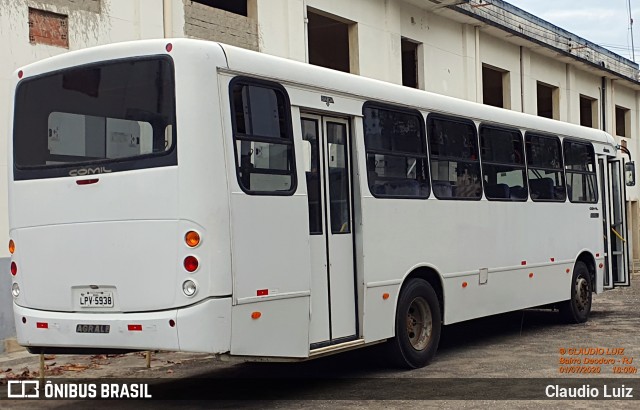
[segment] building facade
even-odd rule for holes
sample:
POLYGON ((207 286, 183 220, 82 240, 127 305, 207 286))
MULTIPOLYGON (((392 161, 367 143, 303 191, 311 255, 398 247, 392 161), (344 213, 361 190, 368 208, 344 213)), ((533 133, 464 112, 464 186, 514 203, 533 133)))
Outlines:
MULTIPOLYGON (((0 62, 0 129, 0 147, 7 147, 10 78, 17 67, 54 55, 91 46, 130 40, 167 37, 191 37, 222 42, 258 51, 437 93, 606 130, 630 150, 635 160, 640 153, 637 137, 640 127, 639 65, 500 0, 124 0, 0 0, 0 51, 4 57, 0 62)), ((633 259, 640 260, 638 186, 627 190, 629 225, 632 229, 633 259)), ((7 155, 0 155, 0 238, 8 242, 7 201, 7 155)), ((12 336, 11 299, 3 296, 0 301, 0 340, 12 336)), ((6 276, 0 283, 0 294, 8 295, 11 281, 6 276)), ((7 265, 8 251, 2 246, 0 256, 7 265)))

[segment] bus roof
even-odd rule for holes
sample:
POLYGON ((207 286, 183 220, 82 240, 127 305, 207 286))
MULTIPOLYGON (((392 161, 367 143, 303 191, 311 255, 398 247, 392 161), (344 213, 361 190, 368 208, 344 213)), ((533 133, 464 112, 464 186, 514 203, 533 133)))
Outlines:
POLYGON ((484 121, 566 136, 570 136, 613 146, 617 145, 613 137, 604 131, 496 107, 407 87, 369 78, 312 65, 222 44, 230 70, 276 79, 282 82, 302 84, 316 88, 328 90, 338 93, 356 95, 362 98, 406 106, 424 110, 451 114, 484 121))
POLYGON ((364 99, 396 104, 428 111, 434 111, 527 129, 573 137, 613 146, 617 145, 613 137, 604 131, 491 106, 394 84, 357 75, 351 74, 214 42, 194 39, 153 39, 109 44, 70 52, 36 62, 21 68, 28 76, 32 76, 85 64, 140 55, 166 54, 165 46, 169 43, 173 44, 175 50, 189 48, 191 52, 197 51, 215 54, 218 66, 226 68, 230 70, 276 80, 283 83, 294 83, 337 93, 357 96, 364 99))

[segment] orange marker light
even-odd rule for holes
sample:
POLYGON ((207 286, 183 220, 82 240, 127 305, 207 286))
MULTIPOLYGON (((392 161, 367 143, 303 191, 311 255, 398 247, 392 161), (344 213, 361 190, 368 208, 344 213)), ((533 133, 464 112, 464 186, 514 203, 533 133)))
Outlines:
POLYGON ((261 312, 254 311, 256 312, 252 312, 251 317, 251 318, 255 320, 260 318, 261 316, 261 312))
POLYGON ((467 282, 463 282, 462 285, 463 288, 465 288, 469 285, 468 284, 467 282))
POLYGON ((382 300, 387 300, 389 297, 390 296, 389 293, 383 293, 382 298, 384 299, 382 300))
POLYGON ((12 255, 15 251, 15 244, 13 240, 11 239, 9 242, 9 251, 12 255))
POLYGON ((201 240, 200 236, 197 232, 193 231, 190 231, 185 234, 185 242, 188 246, 192 248, 196 247, 200 244, 200 240, 201 240))

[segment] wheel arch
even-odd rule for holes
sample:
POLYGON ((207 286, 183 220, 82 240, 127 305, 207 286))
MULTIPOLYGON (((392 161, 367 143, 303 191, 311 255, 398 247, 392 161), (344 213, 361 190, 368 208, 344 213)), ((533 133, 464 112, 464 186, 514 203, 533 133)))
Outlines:
MULTIPOLYGON (((410 280, 415 278, 424 280, 430 284, 436 294, 439 302, 441 319, 444 324, 445 310, 445 306, 444 302, 445 300, 443 279, 441 275, 435 267, 427 265, 420 265, 412 268, 405 276, 402 281, 401 285, 398 290, 398 296, 395 300, 399 300, 399 296, 403 289, 410 280)), ((397 302, 395 308, 397 311, 397 302)))
POLYGON ((596 261, 594 256, 592 252, 588 250, 582 250, 578 255, 576 259, 574 265, 574 269, 577 262, 582 262, 586 265, 589 272, 591 281, 592 289, 596 290, 596 283, 597 285, 596 277, 597 273, 596 266, 596 261))

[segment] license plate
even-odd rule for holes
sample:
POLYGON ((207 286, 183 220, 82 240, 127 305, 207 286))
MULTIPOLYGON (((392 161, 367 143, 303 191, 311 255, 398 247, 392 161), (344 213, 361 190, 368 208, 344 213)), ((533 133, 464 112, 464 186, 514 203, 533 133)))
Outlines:
POLYGON ((76 332, 79 333, 109 333, 110 329, 110 325, 102 325, 82 324, 77 324, 76 328, 76 332))
POLYGON ((101 307, 114 307, 114 302, 113 293, 108 291, 96 291, 94 292, 84 292, 80 293, 79 300, 80 307, 84 308, 101 307))

